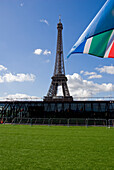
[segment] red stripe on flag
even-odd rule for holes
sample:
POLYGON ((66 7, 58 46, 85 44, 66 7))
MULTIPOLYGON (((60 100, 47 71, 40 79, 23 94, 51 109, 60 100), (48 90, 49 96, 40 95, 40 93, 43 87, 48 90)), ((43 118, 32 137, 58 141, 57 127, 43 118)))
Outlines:
POLYGON ((114 58, 114 42, 113 42, 110 52, 108 58, 114 58))

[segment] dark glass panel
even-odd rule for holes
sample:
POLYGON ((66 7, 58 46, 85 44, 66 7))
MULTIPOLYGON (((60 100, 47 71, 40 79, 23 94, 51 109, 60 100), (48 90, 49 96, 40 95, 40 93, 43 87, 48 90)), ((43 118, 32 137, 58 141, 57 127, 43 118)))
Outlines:
POLYGON ((99 112, 100 111, 99 108, 99 103, 93 103, 93 111, 95 112, 99 112))
POLYGON ((69 103, 64 103, 64 111, 69 111, 69 103))
POLYGON ((50 111, 53 112, 56 110, 55 103, 51 103, 50 106, 50 111))
POLYGON ((100 103, 100 111, 102 112, 106 112, 107 110, 106 103, 100 103))
POLYGON ((91 105, 91 103, 85 103, 85 111, 90 112, 92 110, 91 105))
POLYGON ((57 103, 57 111, 60 112, 63 110, 62 105, 62 103, 57 103))
POLYGON ((78 103, 78 111, 82 112, 83 110, 84 112, 84 103, 78 103))
POLYGON ((77 109, 77 103, 71 103, 71 110, 76 111, 77 109))

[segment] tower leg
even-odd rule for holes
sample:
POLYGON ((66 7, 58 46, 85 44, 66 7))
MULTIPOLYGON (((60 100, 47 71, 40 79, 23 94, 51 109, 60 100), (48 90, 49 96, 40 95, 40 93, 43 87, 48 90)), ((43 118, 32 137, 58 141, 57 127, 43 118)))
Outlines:
POLYGON ((66 82, 62 84, 63 94, 65 96, 70 96, 67 84, 66 82))
POLYGON ((56 96, 57 94, 57 92, 58 84, 53 82, 52 80, 52 82, 49 89, 47 96, 50 97, 56 96))

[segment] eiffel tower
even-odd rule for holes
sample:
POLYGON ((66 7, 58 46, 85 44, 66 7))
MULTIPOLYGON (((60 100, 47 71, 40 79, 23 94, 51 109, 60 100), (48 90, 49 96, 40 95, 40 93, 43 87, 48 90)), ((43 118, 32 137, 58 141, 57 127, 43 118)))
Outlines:
POLYGON ((48 95, 44 97, 44 101, 73 101, 72 95, 71 97, 70 95, 67 84, 67 77, 65 75, 64 60, 63 55, 63 51, 62 36, 62 32, 63 26, 61 22, 61 18, 59 16, 59 23, 57 25, 58 32, 57 41, 56 58, 55 63, 54 73, 52 77, 51 76, 52 81, 48 92, 47 94, 48 95), (62 88, 63 96, 57 96, 58 87, 61 86, 62 86, 62 88))

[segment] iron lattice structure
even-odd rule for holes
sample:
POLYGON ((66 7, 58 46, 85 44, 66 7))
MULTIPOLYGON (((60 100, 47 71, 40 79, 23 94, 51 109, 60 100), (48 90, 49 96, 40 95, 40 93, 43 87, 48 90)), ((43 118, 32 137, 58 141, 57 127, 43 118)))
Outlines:
POLYGON ((62 36, 62 32, 63 26, 61 22, 61 20, 59 17, 59 23, 57 25, 58 32, 57 39, 56 57, 55 64, 54 73, 51 79, 52 79, 52 80, 49 90, 47 94, 48 95, 44 97, 44 101, 50 101, 54 100, 59 101, 57 100, 62 101, 60 100, 65 101, 73 101, 72 95, 71 97, 70 95, 67 84, 67 77, 65 75, 64 59, 63 54, 63 49, 62 36), (58 86, 62 86, 62 88, 63 96, 57 96, 58 86))

